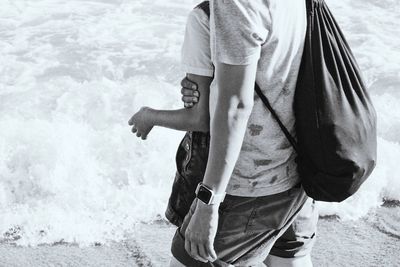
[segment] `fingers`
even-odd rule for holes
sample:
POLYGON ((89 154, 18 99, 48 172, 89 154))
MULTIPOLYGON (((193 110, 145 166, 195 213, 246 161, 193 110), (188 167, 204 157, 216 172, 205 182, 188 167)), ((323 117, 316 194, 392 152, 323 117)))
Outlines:
POLYGON ((193 90, 197 90, 197 84, 191 81, 186 77, 181 81, 181 86, 184 88, 188 88, 189 90, 189 88, 193 90))
POLYGON ((199 248, 203 246, 200 246, 202 245, 198 246, 196 241, 192 240, 189 238, 185 238, 185 249, 192 258, 199 261, 204 262, 208 262, 207 256, 203 256, 205 253, 204 246, 202 249, 202 250, 201 254, 199 248))
POLYGON ((194 103, 198 103, 200 95, 197 88, 198 88, 197 84, 191 81, 186 78, 184 78, 181 82, 182 90, 181 88, 182 100, 183 101, 185 107, 189 108, 194 106, 194 103))
POLYGON ((199 99, 199 93, 198 91, 194 91, 190 89, 188 89, 182 88, 181 90, 182 96, 182 100, 185 104, 189 103, 193 104, 194 103, 192 102, 197 103, 199 99))
POLYGON ((137 134, 135 135, 143 140, 146 140, 149 133, 153 127, 153 125, 149 125, 145 118, 143 118, 143 113, 144 115, 147 108, 146 107, 142 107, 140 111, 135 114, 128 120, 128 124, 132 127, 131 132, 135 134, 137 134))
POLYGON ((216 254, 212 246, 211 247, 211 248, 208 246, 204 244, 207 244, 201 241, 195 239, 197 238, 193 238, 188 231, 186 231, 185 236, 185 249, 190 256, 195 259, 202 262, 214 261, 217 259, 216 254))
POLYGON ((207 252, 206 251, 205 246, 203 244, 199 244, 197 247, 198 251, 198 256, 200 257, 201 261, 206 262, 208 262, 210 258, 207 252))
POLYGON ((188 237, 185 237, 185 248, 186 252, 190 255, 192 255, 191 246, 190 241, 188 237))
POLYGON ((217 255, 214 249, 214 247, 212 243, 207 243, 209 244, 206 244, 205 248, 206 252, 206 256, 207 254, 209 258, 208 259, 213 262, 213 261, 217 260, 217 255))
POLYGON ((182 97, 182 101, 185 103, 196 103, 198 102, 198 98, 197 97, 183 96, 182 97))
POLYGON ((140 139, 145 140, 147 139, 147 134, 149 133, 144 134, 146 133, 142 133, 139 131, 138 130, 135 126, 133 126, 131 131, 133 132, 131 133, 136 133, 136 136, 142 138, 140 139))
POLYGON ((197 97, 199 97, 199 91, 185 88, 182 88, 181 90, 181 94, 184 96, 197 97))
POLYGON ((191 248, 191 256, 195 259, 200 261, 204 261, 199 257, 199 254, 197 246, 195 242, 190 242, 191 248))
POLYGON ((192 103, 184 103, 184 107, 186 108, 190 108, 194 106, 194 104, 192 103))
POLYGON ((133 116, 129 119, 128 124, 128 125, 132 126, 133 124, 133 120, 134 116, 133 116))

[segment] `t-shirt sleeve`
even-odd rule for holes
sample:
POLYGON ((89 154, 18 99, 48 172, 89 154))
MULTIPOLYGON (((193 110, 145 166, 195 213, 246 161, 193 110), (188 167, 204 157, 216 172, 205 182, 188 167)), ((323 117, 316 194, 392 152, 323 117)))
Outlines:
POLYGON ((261 46, 268 38, 270 23, 270 13, 268 7, 265 3, 265 0, 210 0, 210 6, 211 16, 210 27, 212 58, 213 62, 219 62, 234 65, 246 65, 259 60, 261 51, 261 46))
POLYGON ((184 39, 181 51, 181 65, 184 72, 204 76, 213 77, 214 72, 214 68, 211 60, 210 37, 209 19, 205 12, 198 8, 194 8, 189 15, 187 21, 184 39))

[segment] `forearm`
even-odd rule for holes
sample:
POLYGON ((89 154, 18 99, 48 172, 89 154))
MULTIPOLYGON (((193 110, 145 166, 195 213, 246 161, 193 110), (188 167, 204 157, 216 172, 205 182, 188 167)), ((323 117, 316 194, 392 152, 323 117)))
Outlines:
POLYGON ((196 108, 191 108, 189 109, 168 110, 164 110, 148 109, 148 115, 150 120, 154 126, 159 126, 177 130, 186 131, 200 131, 207 132, 209 129, 209 118, 205 117, 200 115, 196 108))
POLYGON ((209 158, 203 183, 213 189, 216 194, 225 192, 240 152, 248 122, 254 103, 254 90, 255 76, 257 64, 255 63, 244 66, 235 66, 218 63, 216 70, 216 74, 218 90, 218 96, 216 110, 211 126, 210 134, 211 136, 209 158))
POLYGON ((210 133, 211 136, 209 157, 205 175, 203 182, 205 184, 214 190, 214 192, 219 193, 225 192, 227 186, 240 152, 246 129, 247 124, 251 111, 251 104, 249 104, 243 108, 238 108, 239 103, 235 103, 235 100, 232 100, 229 108, 225 108, 222 106, 217 106, 216 114, 212 122, 210 133))

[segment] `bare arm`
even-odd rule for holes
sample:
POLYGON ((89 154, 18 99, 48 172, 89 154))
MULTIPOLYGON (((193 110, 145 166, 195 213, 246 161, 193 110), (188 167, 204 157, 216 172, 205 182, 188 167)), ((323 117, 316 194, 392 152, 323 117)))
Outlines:
MULTIPOLYGON (((221 63, 217 63, 216 70, 216 75, 218 90, 218 96, 216 109, 214 117, 211 123, 210 135, 211 135, 209 156, 203 183, 212 189, 215 193, 220 194, 225 191, 240 152, 248 120, 250 116, 253 106, 254 86, 256 73, 257 63, 255 62, 248 65, 229 65, 221 63)), ((217 260, 217 256, 213 244, 217 230, 218 222, 218 214, 219 204, 207 205, 201 201, 197 201, 196 209, 190 221, 185 233, 185 248, 193 258, 204 262, 217 260)))
MULTIPOLYGON (((256 65, 238 66, 223 64, 218 65, 220 71, 227 72, 232 71, 233 74, 228 74, 218 75, 217 81, 220 91, 217 107, 216 114, 212 123, 212 135, 216 137, 211 139, 212 154, 210 151, 210 164, 214 163, 213 167, 209 166, 210 174, 206 177, 223 177, 230 176, 232 171, 226 171, 233 166, 223 165, 226 167, 216 166, 219 164, 224 164, 224 162, 236 162, 237 155, 231 153, 238 149, 237 145, 242 144, 243 136, 239 135, 244 129, 242 127, 247 124, 248 112, 251 111, 254 91, 255 73, 251 74, 256 65), (227 158, 223 161, 221 155, 226 155, 227 158), (237 146, 232 150, 228 149, 232 148, 230 144, 237 146), (234 127, 240 127, 239 131, 235 130, 234 127), (237 87, 238 93, 232 90, 237 87), (249 89, 244 88, 249 85, 249 89), (214 145, 214 139, 217 146, 214 145), (215 157, 214 161, 211 157, 215 157), (225 171, 228 174, 224 175, 225 171), (220 129, 221 133, 218 132, 220 129)), ((216 184, 219 182, 209 178, 203 181, 211 187, 217 189, 217 191, 224 191, 225 185, 228 181, 221 181, 222 185, 216 184), (224 189, 219 190, 220 187, 224 189)), ((183 95, 187 97, 185 104, 194 104, 191 100, 196 98, 194 94, 195 90, 191 89, 191 83, 188 83, 185 91, 183 95)))
POLYGON ((201 131, 205 132, 209 131, 210 124, 209 109, 209 89, 212 79, 211 77, 195 75, 193 74, 187 74, 187 78, 192 81, 198 85, 198 91, 201 96, 198 98, 198 103, 191 108, 186 109, 172 110, 152 110, 149 115, 151 120, 154 122, 154 125, 165 127, 173 129, 187 131, 187 130, 196 131, 201 131))
POLYGON ((228 183, 239 155, 246 129, 247 123, 253 107, 254 88, 257 65, 257 62, 247 65, 231 65, 219 63, 216 69, 216 74, 219 91, 215 115, 211 124, 211 133, 209 160, 203 182, 211 188, 217 193, 225 192, 228 183))
MULTIPOLYGON (((132 130, 138 136, 145 140, 148 134, 154 126, 160 126, 177 130, 188 131, 201 131, 205 132, 209 131, 210 124, 209 120, 209 88, 212 81, 211 77, 195 75, 193 74, 187 74, 187 79, 197 84, 198 91, 201 97, 197 97, 198 103, 191 108, 187 109, 169 110, 158 110, 145 107, 141 108, 140 111, 133 115, 128 124, 132 126, 132 130)), ((183 84, 183 91, 185 86, 183 84)))

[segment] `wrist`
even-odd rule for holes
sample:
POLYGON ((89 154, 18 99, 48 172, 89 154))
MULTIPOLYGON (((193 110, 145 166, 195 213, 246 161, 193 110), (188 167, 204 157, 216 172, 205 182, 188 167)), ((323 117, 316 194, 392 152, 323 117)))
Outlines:
POLYGON ((221 203, 210 204, 206 204, 199 199, 197 199, 197 204, 196 202, 197 207, 195 207, 201 210, 215 212, 213 211, 218 211, 220 204, 221 203))
POLYGON ((224 199, 226 194, 225 192, 218 194, 216 194, 214 190, 203 183, 201 181, 197 186, 196 190, 195 191, 196 198, 205 205, 209 206, 216 205, 216 203, 219 207, 219 205, 224 199))
POLYGON ((226 191, 221 188, 223 187, 218 184, 208 182, 205 181, 201 183, 210 189, 215 193, 213 194, 218 194, 218 195, 226 193, 224 192, 226 191))
POLYGON ((157 125, 157 120, 156 122, 157 114, 156 110, 149 107, 144 107, 143 109, 146 115, 146 119, 150 125, 151 124, 153 126, 157 125))

